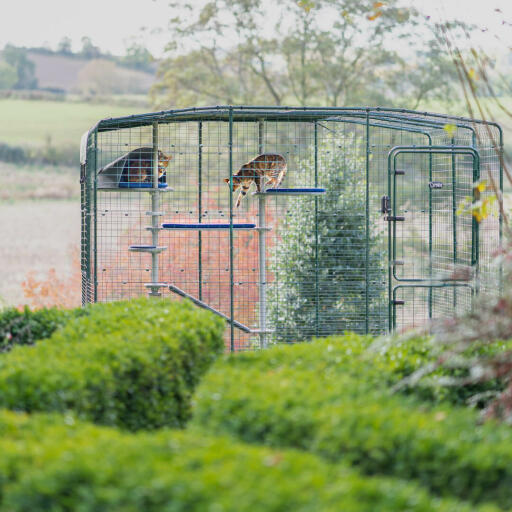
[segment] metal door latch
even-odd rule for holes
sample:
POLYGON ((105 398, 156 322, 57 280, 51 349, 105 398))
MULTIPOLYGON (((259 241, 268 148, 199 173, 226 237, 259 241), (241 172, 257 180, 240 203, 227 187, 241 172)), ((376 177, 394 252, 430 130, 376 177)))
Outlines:
POLYGON ((381 213, 385 214, 390 212, 391 211, 390 204, 390 200, 389 196, 385 195, 381 197, 381 213))

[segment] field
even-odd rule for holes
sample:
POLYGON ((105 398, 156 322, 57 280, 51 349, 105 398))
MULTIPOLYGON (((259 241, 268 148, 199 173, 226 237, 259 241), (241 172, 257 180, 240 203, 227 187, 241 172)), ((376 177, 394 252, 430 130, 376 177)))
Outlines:
POLYGON ((48 144, 48 136, 53 146, 58 148, 75 147, 78 153, 81 135, 99 120, 108 117, 115 117, 137 113, 141 109, 127 106, 100 104, 81 102, 49 101, 45 100, 37 101, 14 99, 0 99, 0 110, 2 114, 2 123, 0 123, 0 142, 11 145, 27 147, 40 147, 48 144))
POLYGON ((71 251, 78 251, 80 239, 80 209, 78 171, 72 168, 24 166, 18 167, 0 162, 0 238, 3 242, 0 246, 0 303, 18 305, 26 302, 21 285, 29 271, 34 271, 37 277, 44 277, 51 268, 55 268, 59 277, 65 279, 70 275, 72 262, 71 251))

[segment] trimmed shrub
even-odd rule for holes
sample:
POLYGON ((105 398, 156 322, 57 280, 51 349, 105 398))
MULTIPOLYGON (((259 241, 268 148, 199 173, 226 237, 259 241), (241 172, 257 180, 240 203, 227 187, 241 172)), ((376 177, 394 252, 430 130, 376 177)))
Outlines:
POLYGON ((59 328, 66 324, 70 319, 87 314, 88 309, 79 309, 69 310, 53 308, 46 308, 33 311, 26 307, 21 311, 15 308, 9 308, 4 310, 0 310, 0 352, 6 351, 15 345, 32 345, 35 341, 48 338, 59 328))
POLYGON ((198 380, 218 354, 222 352, 224 324, 221 320, 189 303, 178 303, 167 301, 151 301, 145 298, 127 302, 93 305, 86 316, 73 319, 44 342, 30 347, 16 347, 0 358, 0 407, 29 412, 39 411, 58 412, 75 411, 79 417, 103 424, 114 425, 132 430, 157 428, 165 425, 182 427, 189 417, 191 393, 198 380))
POLYGON ((201 432, 183 432, 161 431, 157 433, 131 434, 74 422, 73 417, 52 418, 36 415, 32 418, 0 411, 0 508, 15 512, 31 512, 36 510, 96 512, 208 511, 267 512, 289 510, 297 511, 396 512, 403 511, 442 512, 497 511, 493 507, 480 508, 470 507, 460 502, 434 499, 414 485, 391 479, 362 477, 350 469, 330 464, 312 455, 291 451, 273 451, 267 448, 248 446, 229 439, 209 437, 201 432))
POLYGON ((476 502, 494 501, 507 507, 512 507, 512 430, 507 426, 494 423, 478 424, 478 414, 474 411, 445 404, 435 406, 412 396, 390 394, 389 385, 425 360, 424 347, 409 353, 398 348, 388 350, 385 355, 368 349, 370 339, 350 335, 346 337, 293 346, 278 347, 262 353, 240 354, 216 365, 203 381, 197 392, 194 422, 212 432, 233 434, 245 441, 263 443, 273 446, 294 447, 313 452, 331 461, 344 461, 359 468, 367 474, 385 474, 416 480, 439 495, 453 495, 476 502))

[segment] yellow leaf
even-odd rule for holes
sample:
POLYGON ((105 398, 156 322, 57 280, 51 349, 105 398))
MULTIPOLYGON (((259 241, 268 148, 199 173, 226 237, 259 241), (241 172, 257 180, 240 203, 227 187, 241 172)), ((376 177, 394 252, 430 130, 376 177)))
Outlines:
POLYGON ((476 72, 474 68, 470 68, 468 72, 468 75, 471 80, 475 80, 478 79, 477 73, 476 72))
POLYGON ((457 127, 453 124, 445 124, 444 127, 444 131, 449 134, 448 135, 452 136, 455 134, 457 127))
POLYGON ((382 15, 382 11, 376 11, 373 15, 369 15, 367 18, 368 20, 373 21, 375 20, 382 15))
POLYGON ((477 192, 482 192, 486 190, 486 181, 484 180, 477 184, 475 188, 479 191, 477 192))
POLYGON ((297 5, 301 8, 308 14, 315 5, 314 2, 313 2, 309 0, 301 0, 297 2, 297 5))
POLYGON ((383 2, 377 1, 378 2, 374 2, 373 7, 374 10, 376 10, 385 5, 383 2))

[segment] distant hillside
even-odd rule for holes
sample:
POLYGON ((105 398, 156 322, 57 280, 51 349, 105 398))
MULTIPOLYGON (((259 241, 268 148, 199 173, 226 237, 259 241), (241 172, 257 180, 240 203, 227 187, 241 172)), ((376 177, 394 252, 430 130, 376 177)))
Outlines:
POLYGON ((29 50, 26 55, 35 65, 35 73, 40 89, 60 90, 67 93, 79 92, 84 93, 104 92, 127 93, 146 93, 154 82, 154 75, 146 72, 129 69, 119 66, 111 60, 101 58, 92 60, 78 57, 55 54, 47 54, 29 50), (101 88, 111 87, 112 91, 94 91, 94 87, 101 88))

